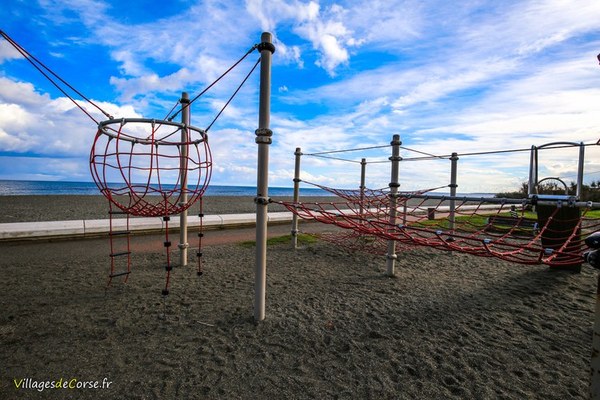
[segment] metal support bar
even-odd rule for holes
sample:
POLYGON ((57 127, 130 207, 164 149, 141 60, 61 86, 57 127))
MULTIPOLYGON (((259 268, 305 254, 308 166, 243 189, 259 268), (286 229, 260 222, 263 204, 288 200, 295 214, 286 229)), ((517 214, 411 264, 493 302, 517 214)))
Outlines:
MULTIPOLYGON (((302 153, 301 148, 297 147, 295 151, 295 163, 293 193, 293 203, 295 204, 299 202, 299 195, 300 173, 300 166, 302 153)), ((292 241, 292 245, 295 250, 298 246, 298 215, 294 212, 292 219, 292 228, 291 233, 292 241)))
POLYGON ((531 146, 530 161, 529 178, 528 187, 528 196, 533 196, 536 192, 537 183, 538 177, 538 152, 536 146, 531 146))
MULTIPOLYGON (((399 163, 401 159, 400 154, 400 147, 402 143, 399 135, 394 135, 391 143, 392 147, 392 156, 389 158, 391 162, 391 180, 389 184, 390 190, 390 217, 389 221, 392 226, 396 226, 397 212, 397 195, 399 184, 399 163)), ((390 276, 394 276, 395 272, 395 261, 397 258, 395 250, 396 246, 396 242, 393 240, 388 240, 387 258, 387 266, 386 275, 390 276)))
POLYGON ((262 321, 265 317, 266 285, 266 262, 267 242, 268 198, 268 178, 269 146, 272 142, 272 132, 269 128, 270 122, 271 64, 271 58, 275 48, 272 44, 272 35, 265 31, 261 36, 260 52, 261 56, 260 79, 259 122, 255 140, 258 146, 257 176, 256 219, 256 253, 254 317, 255 321, 262 321))
POLYGON ((407 194, 399 193, 394 196, 401 198, 427 199, 444 201, 456 200, 462 202, 476 202, 494 204, 516 204, 525 205, 529 204, 550 205, 558 206, 559 202, 563 206, 586 208, 600 208, 600 202, 592 202, 576 201, 575 196, 555 195, 536 195, 526 199, 497 198, 493 197, 458 196, 441 195, 431 194, 422 195, 416 194, 407 194))
POLYGON ((363 216, 365 207, 364 206, 365 191, 366 185, 365 187, 366 169, 366 159, 362 157, 361 162, 361 169, 360 188, 359 186, 360 192, 360 215, 363 216))
MULTIPOLYGON (((449 183, 451 197, 455 197, 457 190, 457 163, 459 158, 456 152, 453 152, 450 159, 451 161, 451 168, 450 185, 449 183)), ((450 200, 449 209, 449 227, 452 232, 455 227, 455 200, 454 198, 450 200)))
MULTIPOLYGON (((187 182, 188 156, 188 149, 190 138, 188 127, 190 124, 190 109, 189 105, 190 101, 189 96, 187 92, 183 92, 180 101, 182 108, 181 120, 182 124, 181 131, 180 158, 180 185, 181 189, 180 204, 184 205, 188 203, 187 182)), ((188 228, 187 219, 188 213, 186 208, 180 215, 180 242, 178 246, 180 250, 180 266, 187 266, 188 260, 188 228)))
POLYGON ((577 180, 576 195, 577 199, 581 199, 583 184, 584 168, 585 146, 583 142, 581 142, 580 145, 577 180))

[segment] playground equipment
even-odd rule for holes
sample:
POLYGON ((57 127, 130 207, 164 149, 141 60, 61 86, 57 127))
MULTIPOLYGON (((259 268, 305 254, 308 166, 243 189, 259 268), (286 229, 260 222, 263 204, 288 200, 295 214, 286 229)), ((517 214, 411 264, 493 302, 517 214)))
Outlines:
POLYGON ((261 62, 259 128, 256 132, 259 149, 257 208, 257 243, 263 243, 257 247, 257 285, 262 284, 262 306, 264 319, 264 299, 266 247, 266 230, 268 194, 268 146, 272 133, 269 129, 270 97, 270 55, 275 51, 270 33, 263 33, 259 44, 254 45, 235 63, 192 100, 185 92, 164 119, 135 118, 114 118, 37 59, 1 30, 0 35, 19 52, 22 56, 98 126, 90 154, 90 171, 96 184, 109 203, 110 230, 109 235, 111 264, 107 288, 115 277, 124 277, 125 283, 131 272, 130 217, 160 217, 165 221, 166 279, 162 295, 169 295, 170 276, 172 269, 169 233, 170 215, 180 214, 180 266, 187 266, 188 234, 187 211, 195 202, 199 204, 199 223, 197 261, 197 274, 202 275, 202 197, 210 181, 212 169, 212 157, 207 133, 261 62), (262 55, 205 130, 191 125, 190 109, 192 104, 237 66, 256 49, 262 55), (81 103, 86 103, 106 117, 105 121, 98 121, 81 103), (70 94, 78 95, 84 102, 77 102, 70 94), (172 121, 181 112, 181 123, 172 121), (118 214, 125 214, 125 218, 113 219, 118 214), (126 260, 117 266, 117 258, 126 260), (182 108, 171 115, 180 103, 182 108), (123 239, 120 247, 117 243, 119 238, 123 239))
MULTIPOLYGON (((350 241, 349 247, 360 248, 358 239, 363 236, 376 237, 387 242, 387 275, 393 275, 396 256, 396 244, 428 246, 446 250, 463 252, 484 257, 494 257, 521 264, 546 264, 551 267, 579 271, 583 260, 582 255, 584 248, 583 237, 600 229, 600 219, 585 216, 591 208, 600 208, 600 204, 579 201, 579 191, 574 195, 544 195, 534 191, 546 178, 538 180, 538 150, 568 147, 580 147, 577 179, 579 189, 583 182, 584 143, 552 143, 532 148, 529 185, 530 193, 526 198, 516 199, 456 196, 459 154, 453 153, 448 156, 426 156, 418 159, 440 158, 451 160, 449 195, 431 193, 435 188, 412 192, 398 192, 398 182, 401 144, 399 136, 395 135, 391 142, 391 177, 389 188, 377 190, 369 190, 364 187, 364 171, 365 159, 361 159, 361 183, 358 190, 354 191, 336 189, 315 185, 343 199, 336 203, 307 203, 298 201, 296 195, 293 202, 278 202, 303 219, 314 220, 352 230, 355 234, 344 234, 344 239, 350 241), (532 207, 536 208, 537 214, 526 211, 532 207)), ((295 154, 296 164, 295 189, 301 181, 299 174, 301 149, 297 148, 295 154)), ((380 240, 365 240, 371 250, 380 240)), ((296 219, 292 227, 292 236, 298 233, 296 219)), ((322 157, 327 152, 315 154, 322 157)))
MULTIPOLYGON (((206 131, 189 125, 190 118, 189 95, 184 92, 180 101, 182 105, 182 122, 178 123, 166 120, 155 120, 140 118, 111 119, 99 123, 97 132, 90 154, 90 169, 94 180, 100 191, 109 201, 110 229, 109 233, 111 266, 107 286, 111 284, 114 278, 123 276, 126 282, 131 272, 131 255, 129 221, 130 216, 161 217, 165 223, 166 281, 162 294, 168 296, 170 277, 173 268, 171 260, 171 242, 169 238, 170 215, 180 214, 180 266, 187 265, 187 250, 189 246, 187 238, 187 210, 201 199, 210 180, 212 168, 212 159, 206 131), (113 216, 125 213, 127 221, 125 229, 113 229, 115 222, 113 216), (126 260, 121 263, 116 262, 121 258, 126 260)), ((201 240, 203 233, 200 229, 197 257, 197 274, 202 275, 202 255, 201 240)), ((200 226, 203 217, 200 200, 200 226)))

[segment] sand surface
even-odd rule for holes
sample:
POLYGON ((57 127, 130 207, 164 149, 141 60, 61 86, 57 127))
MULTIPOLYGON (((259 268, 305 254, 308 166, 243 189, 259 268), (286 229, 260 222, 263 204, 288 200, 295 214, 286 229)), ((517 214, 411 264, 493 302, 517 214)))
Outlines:
MULTIPOLYGON (((581 399, 588 398, 589 371, 596 273, 586 266, 581 274, 550 272, 545 266, 528 266, 421 248, 400 253, 396 278, 384 277, 385 258, 364 254, 349 254, 322 240, 292 252, 288 244, 268 246, 267 319, 258 325, 253 322, 254 248, 235 243, 218 244, 217 235, 252 238, 253 229, 207 232, 204 254, 204 275, 198 277, 193 267, 174 269, 170 295, 163 299, 160 293, 164 285, 164 258, 161 236, 141 236, 133 241, 133 271, 127 284, 117 281, 105 291, 109 263, 107 239, 0 244, 3 289, 0 294, 0 399, 581 399), (109 389, 47 389, 43 391, 16 389, 13 381, 27 378, 44 381, 111 381, 109 389)), ((271 228, 274 235, 288 233, 289 226, 271 228)), ((314 224, 302 224, 304 230, 327 230, 314 224)))

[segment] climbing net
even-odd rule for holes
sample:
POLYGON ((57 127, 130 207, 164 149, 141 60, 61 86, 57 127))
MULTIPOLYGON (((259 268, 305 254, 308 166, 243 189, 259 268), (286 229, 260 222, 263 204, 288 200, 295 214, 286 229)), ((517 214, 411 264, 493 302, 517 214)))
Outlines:
POLYGON ((566 204, 545 202, 538 204, 538 219, 533 219, 526 210, 528 202, 518 207, 507 202, 489 204, 490 199, 474 199, 442 197, 403 193, 398 195, 397 216, 390 221, 390 208, 380 205, 385 203, 378 200, 375 208, 370 198, 362 202, 351 201, 320 203, 296 203, 281 201, 277 202, 303 219, 334 225, 353 232, 339 237, 330 237, 334 242, 347 243, 350 249, 366 249, 370 247, 377 253, 382 253, 381 240, 393 240, 405 246, 427 246, 445 250, 458 251, 484 257, 494 257, 521 264, 546 264, 556 266, 564 266, 581 262, 585 245, 582 238, 600 229, 600 219, 585 216, 590 208, 585 207, 579 216, 579 208, 566 204), (454 214, 451 218, 449 204, 451 200, 455 202, 454 214), (542 208, 553 210, 547 215, 540 218, 542 208), (565 217, 563 210, 569 211, 565 217))
MULTIPOLYGON (((579 202, 575 196, 554 196, 534 195, 524 199, 472 197, 431 193, 440 187, 408 192, 394 190, 394 185, 390 184, 390 188, 372 190, 362 187, 358 190, 338 189, 305 181, 301 182, 325 190, 341 200, 332 202, 276 202, 303 219, 337 226, 344 229, 341 233, 326 234, 322 238, 353 251, 366 251, 378 254, 386 254, 386 245, 392 240, 401 250, 417 246, 426 246, 444 250, 461 252, 483 257, 493 257, 520 264, 544 264, 554 267, 572 267, 581 265, 586 247, 584 238, 600 229, 600 220, 590 211, 600 205, 592 202, 579 202)), ((457 187, 455 183, 444 187, 457 187)))
MULTIPOLYGON (((185 213, 194 203, 200 203, 197 263, 198 276, 202 274, 202 197, 210 181, 212 170, 212 157, 207 133, 226 109, 259 64, 258 59, 234 92, 204 130, 191 125, 189 113, 191 105, 236 67, 255 50, 272 49, 265 43, 255 44, 236 62, 214 81, 191 100, 186 95, 176 103, 164 119, 132 118, 115 118, 71 85, 6 34, 0 30, 0 36, 16 49, 21 55, 80 110, 98 126, 90 153, 90 169, 93 180, 109 202, 109 232, 111 264, 107 288, 115 277, 124 277, 125 283, 131 271, 130 216, 141 217, 162 217, 165 235, 164 246, 166 250, 166 276, 163 296, 168 294, 172 268, 169 233, 170 215, 185 213), (100 112, 107 119, 101 122, 96 119, 90 109, 100 112), (182 123, 172 122, 182 112, 182 123), (125 218, 114 220, 114 215, 125 214, 125 218), (116 238, 123 238, 119 245, 116 238)), ((179 243, 181 250, 188 248, 188 243, 179 243)))
POLYGON ((212 161, 210 149, 205 131, 173 122, 142 119, 122 119, 101 122, 92 147, 90 158, 92 175, 102 194, 120 209, 132 215, 149 217, 178 214, 190 207, 202 196, 210 180, 212 161))

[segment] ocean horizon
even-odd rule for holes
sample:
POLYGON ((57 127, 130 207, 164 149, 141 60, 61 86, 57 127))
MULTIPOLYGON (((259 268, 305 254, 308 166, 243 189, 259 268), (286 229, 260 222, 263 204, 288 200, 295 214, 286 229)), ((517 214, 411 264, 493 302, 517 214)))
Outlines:
MULTIPOLYGON (((102 195, 94 182, 51 181, 30 181, 8 180, 0 180, 0 196, 53 195, 102 195)), ((251 186, 209 185, 204 195, 207 196, 256 196, 256 186, 251 186)), ((300 192, 301 196, 331 196, 333 195, 329 192, 319 188, 301 187, 300 192)), ((289 187, 269 187, 269 195, 274 197, 277 196, 293 197, 293 188, 289 187)), ((494 197, 494 193, 459 193, 458 196, 494 197)), ((434 192, 437 194, 450 194, 448 193, 434 192)))
MULTIPOLYGON (((51 181, 30 181, 8 180, 0 180, 0 196, 39 195, 102 195, 94 182, 51 181)), ((256 186, 251 186, 208 185, 204 196, 256 196, 256 186)), ((293 196, 293 188, 277 187, 269 187, 269 196, 293 196)), ((307 196, 331 196, 331 193, 318 188, 303 188, 300 189, 302 195, 307 196)))

